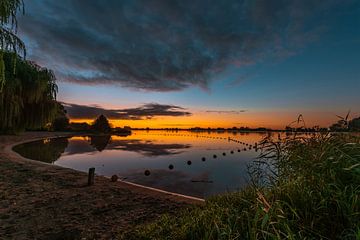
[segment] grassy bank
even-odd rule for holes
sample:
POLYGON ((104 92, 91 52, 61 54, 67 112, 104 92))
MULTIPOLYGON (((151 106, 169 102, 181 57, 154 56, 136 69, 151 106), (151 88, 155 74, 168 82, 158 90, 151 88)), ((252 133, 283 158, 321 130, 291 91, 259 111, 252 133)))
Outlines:
POLYGON ((249 187, 240 192, 221 195, 207 200, 206 205, 181 212, 177 217, 165 215, 159 220, 151 224, 141 226, 121 235, 121 239, 285 239, 360 239, 360 145, 359 138, 348 135, 333 135, 315 134, 311 137, 305 138, 294 136, 283 139, 266 139, 263 144, 264 148, 261 157, 249 168, 253 182, 249 187))

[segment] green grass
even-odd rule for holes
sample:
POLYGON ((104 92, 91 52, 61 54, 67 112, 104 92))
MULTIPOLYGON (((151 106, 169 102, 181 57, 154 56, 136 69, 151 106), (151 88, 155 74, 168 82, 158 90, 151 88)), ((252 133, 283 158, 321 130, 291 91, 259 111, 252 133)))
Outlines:
POLYGON ((207 200, 205 205, 186 210, 175 216, 165 215, 155 222, 137 227, 119 236, 120 239, 281 239, 360 239, 360 147, 359 138, 349 135, 314 134, 310 137, 291 136, 284 139, 265 139, 263 143, 264 149, 258 160, 248 168, 252 178, 252 184, 242 191, 216 196, 207 200))

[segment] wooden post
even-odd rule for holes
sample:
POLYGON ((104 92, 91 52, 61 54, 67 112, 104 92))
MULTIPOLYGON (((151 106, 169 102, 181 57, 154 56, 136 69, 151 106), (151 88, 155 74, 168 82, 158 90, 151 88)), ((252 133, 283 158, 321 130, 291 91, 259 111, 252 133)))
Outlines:
POLYGON ((88 186, 94 185, 94 184, 95 168, 89 168, 88 177, 88 186))

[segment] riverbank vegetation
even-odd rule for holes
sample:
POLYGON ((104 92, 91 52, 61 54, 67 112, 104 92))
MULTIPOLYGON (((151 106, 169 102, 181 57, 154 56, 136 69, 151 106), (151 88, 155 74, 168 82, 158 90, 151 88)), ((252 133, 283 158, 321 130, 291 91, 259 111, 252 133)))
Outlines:
POLYGON ((334 134, 316 133, 309 137, 292 136, 281 139, 266 138, 262 143, 263 149, 261 156, 248 168, 252 178, 252 183, 245 189, 239 192, 225 194, 213 197, 207 200, 205 206, 195 208, 182 212, 175 217, 166 215, 156 222, 138 227, 122 234, 120 239, 360 239, 360 141, 358 137, 347 134, 334 134))
POLYGON ((34 129, 43 127, 54 119, 59 105, 56 101, 57 86, 55 83, 55 76, 51 70, 41 67, 33 62, 25 60, 26 51, 25 46, 21 39, 16 35, 17 27, 17 22, 16 15, 18 11, 24 12, 23 0, 8 0, 0 2, 0 97, 0 133, 14 133, 28 129, 34 129))
POLYGON ((40 128, 44 126, 55 118, 59 104, 56 100, 57 88, 55 81, 55 77, 52 71, 41 67, 31 62, 24 60, 10 52, 4 52, 3 54, 5 66, 5 82, 2 90, 0 93, 0 132, 11 133, 22 131, 26 129, 33 129, 40 128), (12 67, 15 66, 15 74, 12 67), (14 60, 16 60, 16 64, 14 65, 14 60))

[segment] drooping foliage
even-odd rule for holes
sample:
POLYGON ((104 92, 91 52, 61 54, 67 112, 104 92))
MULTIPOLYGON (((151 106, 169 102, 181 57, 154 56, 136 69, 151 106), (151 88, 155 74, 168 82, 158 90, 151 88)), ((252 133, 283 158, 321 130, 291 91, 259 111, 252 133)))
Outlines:
POLYGON ((52 121, 51 125, 51 129, 54 131, 68 131, 70 128, 69 118, 66 115, 67 112, 66 111, 63 105, 60 104, 62 103, 58 103, 57 112, 54 120, 52 121))
MULTIPOLYGON (((6 66, 4 56, 4 52, 11 52, 15 54, 14 56, 20 54, 20 56, 24 58, 26 54, 25 46, 22 40, 16 36, 17 24, 16 13, 20 10, 24 11, 24 5, 23 0, 1 0, 0 3, 0 92, 3 90, 6 78, 5 70, 6 66)), ((14 57, 13 65, 11 68, 15 72, 16 64, 16 57, 14 57)))
POLYGON ((57 86, 55 82, 55 77, 52 71, 41 67, 32 62, 23 60, 17 55, 14 59, 14 54, 9 52, 3 52, 5 67, 5 76, 7 80, 4 85, 3 89, 0 93, 0 132, 17 132, 26 129, 35 129, 40 128, 49 123, 54 119, 58 110, 58 104, 56 101, 57 86), (15 59, 17 62, 14 75, 13 68, 12 68, 15 59))

